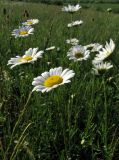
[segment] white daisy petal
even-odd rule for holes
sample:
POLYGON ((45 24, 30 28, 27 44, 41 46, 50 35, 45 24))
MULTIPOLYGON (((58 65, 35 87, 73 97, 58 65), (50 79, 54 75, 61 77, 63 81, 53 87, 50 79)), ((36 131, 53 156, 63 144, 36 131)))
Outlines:
POLYGON ((66 83, 70 83, 72 81, 68 80, 63 81, 66 83))
POLYGON ((59 67, 56 71, 56 75, 61 75, 62 71, 62 67, 59 67))
POLYGON ((41 74, 44 79, 45 77, 45 80, 48 76, 49 78, 49 72, 45 72, 41 74))
POLYGON ((53 73, 54 69, 50 69, 49 74, 50 72, 50 76, 52 76, 54 72, 53 73))
POLYGON ((46 51, 50 51, 55 49, 55 46, 51 46, 51 47, 45 49, 46 51))
POLYGON ((66 80, 70 78, 74 77, 75 73, 72 73, 66 76, 64 76, 65 81, 66 80))
POLYGON ((64 70, 61 74, 62 78, 69 70, 68 68, 64 70))
POLYGON ((73 21, 73 22, 68 24, 67 27, 69 28, 79 26, 83 24, 83 21, 81 20, 79 21, 78 19, 77 21, 73 21))
POLYGON ((34 87, 32 91, 45 89, 45 87, 41 85, 38 85, 34 87))
POLYGON ((99 51, 99 55, 98 53, 94 59, 94 61, 102 61, 109 57, 113 52, 115 48, 115 45, 112 39, 110 39, 110 43, 108 43, 106 42, 105 48, 101 48, 103 49, 99 51))

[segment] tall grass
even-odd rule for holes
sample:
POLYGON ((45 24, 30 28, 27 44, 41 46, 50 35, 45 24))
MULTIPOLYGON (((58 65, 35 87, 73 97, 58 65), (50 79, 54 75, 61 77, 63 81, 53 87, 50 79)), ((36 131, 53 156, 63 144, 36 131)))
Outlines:
POLYGON ((112 58, 114 68, 104 76, 98 77, 91 74, 91 70, 92 66, 91 61, 94 56, 93 53, 88 61, 77 63, 68 60, 66 53, 70 47, 65 42, 70 36, 70 32, 67 28, 67 23, 70 23, 70 17, 68 14, 61 12, 61 7, 55 6, 56 5, 49 6, 41 4, 27 3, 2 3, 0 7, 0 42, 1 64, 1 92, 0 115, 1 138, 0 141, 0 159, 21 160, 32 160, 36 159, 47 160, 67 160, 72 159, 93 160, 103 159, 106 160, 117 160, 119 157, 118 153, 119 151, 118 135, 119 131, 118 127, 119 121, 119 74, 118 63, 119 59, 118 50, 119 50, 118 43, 119 43, 118 36, 119 15, 104 12, 100 12, 90 9, 83 9, 75 15, 73 17, 74 20, 82 19, 85 23, 77 30, 72 30, 72 36, 79 38, 80 44, 85 45, 95 42, 104 43, 111 38, 116 42, 116 48, 112 58), (33 87, 32 85, 33 78, 50 69, 50 68, 59 67, 74 69, 76 76, 72 79, 71 83, 60 87, 48 93, 32 93, 29 99, 28 95, 32 92, 33 87), (60 50, 54 50, 44 54, 43 58, 32 64, 18 66, 12 70, 6 65, 9 59, 17 55, 23 55, 26 50, 38 46, 40 50, 53 45, 60 48, 60 50), (27 10, 29 14, 29 18, 38 18, 41 22, 35 26, 35 34, 23 39, 22 38, 16 39, 11 36, 11 31, 27 19, 24 15, 24 10, 27 10), (6 9, 6 13, 4 15, 4 9, 6 9), (46 62, 52 62, 48 65, 46 62))

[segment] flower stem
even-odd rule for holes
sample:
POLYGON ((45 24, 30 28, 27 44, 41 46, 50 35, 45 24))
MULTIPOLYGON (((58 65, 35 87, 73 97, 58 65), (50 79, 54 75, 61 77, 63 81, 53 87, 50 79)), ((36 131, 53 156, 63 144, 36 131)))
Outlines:
POLYGON ((105 108, 104 117, 104 148, 106 155, 105 154, 106 157, 104 158, 107 158, 107 104, 106 91, 104 80, 103 78, 103 80, 104 94, 104 110, 105 108))
POLYGON ((20 114, 18 118, 17 122, 16 122, 12 132, 9 144, 5 153, 4 158, 3 160, 6 160, 6 157, 12 142, 15 131, 17 127, 20 122, 21 119, 25 112, 27 108, 27 106, 31 97, 32 93, 33 92, 30 92, 27 100, 23 108, 23 109, 20 114))

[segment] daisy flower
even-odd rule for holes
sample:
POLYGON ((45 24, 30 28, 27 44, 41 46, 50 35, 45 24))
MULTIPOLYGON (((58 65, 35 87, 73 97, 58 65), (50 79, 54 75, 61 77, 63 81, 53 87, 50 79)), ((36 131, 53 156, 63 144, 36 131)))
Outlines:
POLYGON ((14 38, 21 37, 27 37, 31 34, 33 34, 34 30, 35 29, 30 26, 20 26, 19 29, 17 29, 13 30, 12 35, 16 37, 14 38))
POLYGON ((79 41, 78 39, 74 38, 70 39, 67 39, 66 42, 68 44, 74 45, 78 45, 79 41))
POLYGON ((69 28, 79 26, 84 22, 81 20, 80 21, 76 20, 78 21, 73 21, 73 22, 68 24, 67 27, 69 28))
POLYGON ((115 48, 115 44, 111 38, 109 43, 106 42, 105 48, 101 48, 103 49, 99 51, 99 54, 97 54, 93 61, 95 64, 96 60, 98 62, 100 62, 108 58, 109 58, 109 57, 113 52, 115 48))
POLYGON ((28 21, 21 23, 24 25, 29 26, 39 23, 39 20, 37 19, 29 19, 31 20, 26 20, 28 21))
POLYGON ((65 6, 62 8, 62 11, 72 13, 77 12, 81 7, 78 3, 75 7, 75 5, 71 5, 65 6))
POLYGON ((108 70, 114 66, 110 63, 108 62, 101 62, 96 64, 93 63, 94 68, 92 68, 93 71, 91 72, 97 75, 103 74, 108 70))
POLYGON ((75 74, 73 70, 67 69, 63 70, 62 67, 57 67, 59 68, 54 68, 50 69, 50 71, 49 72, 45 72, 41 74, 42 75, 35 78, 34 79, 32 83, 32 85, 34 85, 35 86, 33 90, 34 91, 41 91, 42 93, 44 92, 48 92, 55 88, 57 88, 57 87, 66 83, 72 82, 69 80, 73 77, 74 77, 75 74))
POLYGON ((98 43, 93 43, 95 44, 90 44, 85 46, 86 48, 87 49, 88 49, 92 52, 98 52, 104 47, 98 43))
POLYGON ((44 49, 47 51, 54 50, 55 48, 55 46, 51 46, 51 47, 44 49))
POLYGON ((32 48, 34 49, 30 48, 25 52, 25 55, 21 56, 17 56, 14 58, 12 58, 9 60, 7 65, 13 65, 10 67, 11 69, 18 65, 24 64, 27 63, 34 63, 38 58, 42 58, 42 54, 45 52, 41 51, 38 51, 38 48, 32 48))
POLYGON ((88 49, 87 51, 85 47, 80 45, 75 45, 77 46, 74 46, 71 48, 69 50, 67 54, 67 55, 69 58, 69 60, 79 61, 86 60, 88 59, 90 55, 90 51, 88 49))

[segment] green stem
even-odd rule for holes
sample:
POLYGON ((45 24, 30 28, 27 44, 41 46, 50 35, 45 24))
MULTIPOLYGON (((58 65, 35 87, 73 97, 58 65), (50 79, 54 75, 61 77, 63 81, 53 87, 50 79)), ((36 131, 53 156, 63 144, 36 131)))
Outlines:
POLYGON ((21 112, 21 113, 18 118, 17 122, 16 122, 12 132, 11 137, 9 144, 5 153, 5 155, 3 160, 6 160, 6 157, 12 142, 15 131, 19 123, 27 108, 27 106, 31 97, 32 93, 33 92, 30 92, 27 100, 24 106, 22 111, 21 112))
POLYGON ((107 160, 107 104, 106 91, 104 80, 103 78, 103 80, 104 94, 104 110, 105 108, 104 117, 104 147, 106 148, 104 148, 106 152, 106 157, 105 157, 107 160))
POLYGON ((25 128, 20 137, 18 141, 18 142, 14 148, 13 152, 10 158, 10 160, 14 160, 18 152, 19 146, 21 146, 20 143, 22 140, 23 139, 24 141, 24 137, 23 136, 26 131, 32 123, 29 123, 25 128))
MULTIPOLYGON (((71 22, 69 23, 72 23, 73 19, 73 14, 70 14, 70 18, 71 22)), ((70 29, 70 40, 72 37, 72 26, 70 29)))

